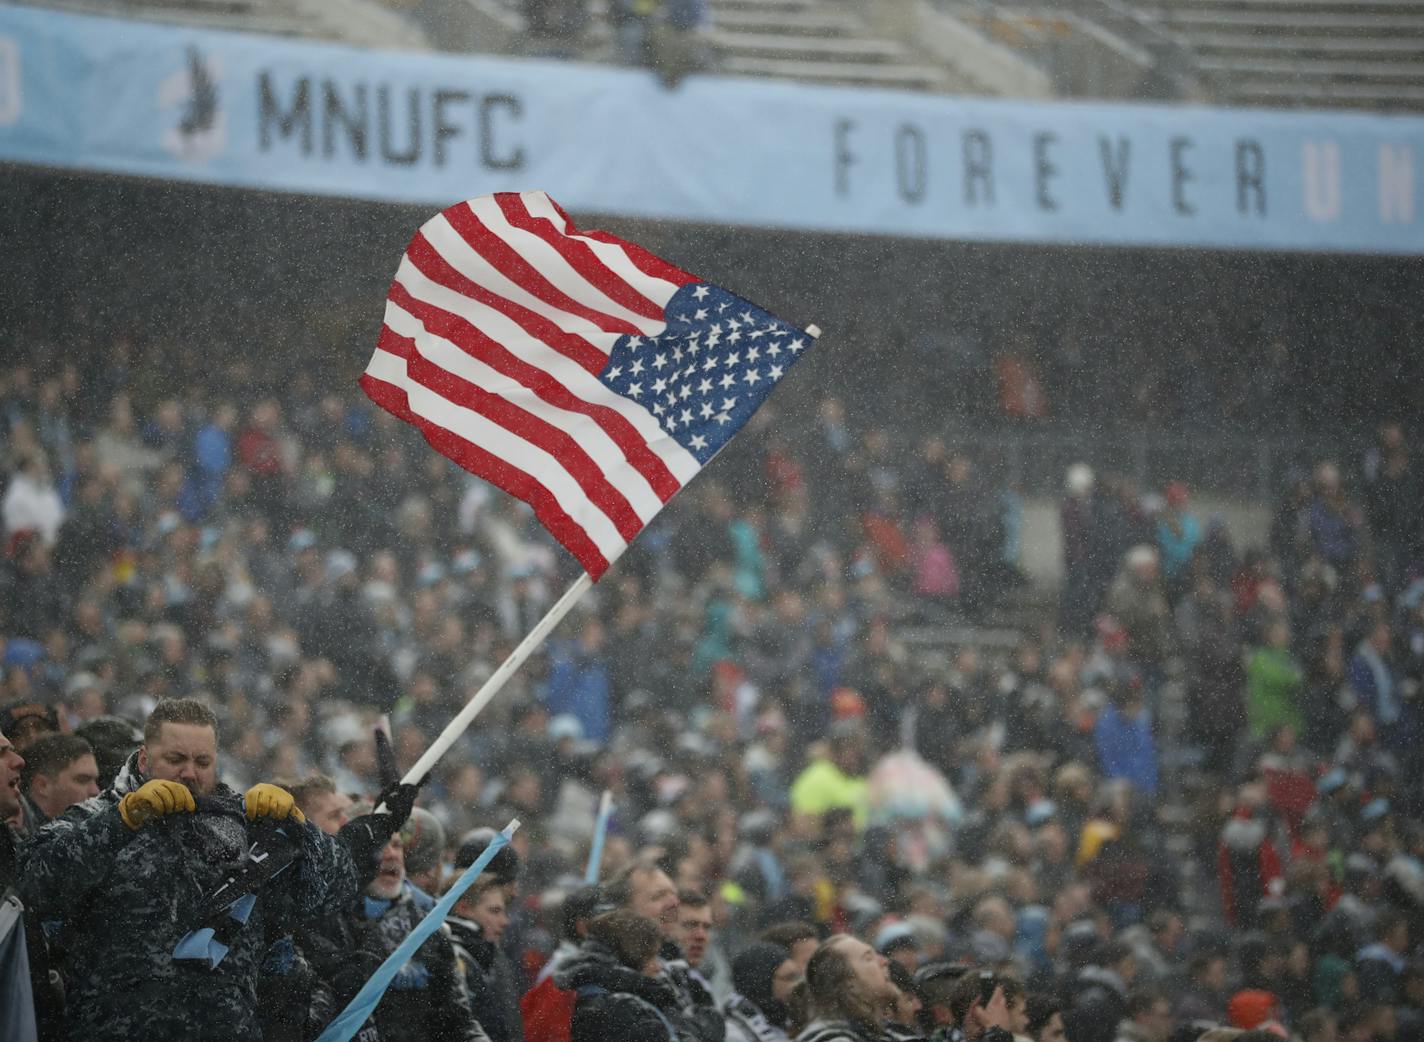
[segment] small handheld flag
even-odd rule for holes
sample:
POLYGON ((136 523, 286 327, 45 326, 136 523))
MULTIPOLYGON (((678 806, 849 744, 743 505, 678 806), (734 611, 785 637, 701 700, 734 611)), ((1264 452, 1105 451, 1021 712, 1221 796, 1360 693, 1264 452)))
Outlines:
POLYGON ((592 885, 597 884, 601 865, 603 851, 613 807, 611 790, 604 790, 601 798, 584 879, 585 884, 592 885))
POLYGON ((373 402, 417 428, 438 452, 528 503, 546 527, 596 581, 649 521, 742 427, 813 341, 814 335, 619 238, 597 231, 580 231, 546 193, 525 191, 480 197, 452 206, 426 223, 412 239, 390 288, 378 346, 359 383, 373 402))

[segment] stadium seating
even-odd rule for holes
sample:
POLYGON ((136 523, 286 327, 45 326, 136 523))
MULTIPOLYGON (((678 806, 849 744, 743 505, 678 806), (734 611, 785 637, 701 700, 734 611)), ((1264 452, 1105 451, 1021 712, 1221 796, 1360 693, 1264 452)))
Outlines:
POLYGON ((1216 97, 1233 102, 1278 105, 1326 105, 1391 109, 1424 107, 1424 7, 1411 0, 1137 0, 1137 7, 1160 19, 1164 27, 1184 40, 1196 55, 1198 69, 1216 97))
POLYGON ((336 39, 357 45, 408 48, 424 48, 424 35, 415 25, 378 0, 36 0, 45 6, 88 13, 157 21, 201 28, 228 29, 292 36, 305 36, 336 39))
MULTIPOLYGON (((721 72, 830 84, 880 86, 927 90, 958 90, 964 88, 942 64, 921 60, 905 42, 883 37, 868 23, 861 5, 840 0, 708 0, 712 24, 706 36, 721 72)), ((589 0, 590 25, 580 50, 588 57, 611 57, 611 36, 607 14, 607 0, 589 0)), ((522 0, 467 0, 480 12, 513 32, 522 27, 522 0)))

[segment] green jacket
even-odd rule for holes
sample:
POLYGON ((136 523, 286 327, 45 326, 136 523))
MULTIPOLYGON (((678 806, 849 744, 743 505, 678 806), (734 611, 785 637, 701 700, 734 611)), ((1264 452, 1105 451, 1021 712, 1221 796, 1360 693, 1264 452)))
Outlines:
POLYGON ((1255 650, 1248 661, 1246 683, 1246 706, 1249 728, 1254 738, 1265 738, 1273 728, 1284 723, 1291 724, 1298 732, 1304 723, 1299 704, 1304 678, 1302 669, 1288 650, 1269 647, 1262 647, 1255 650))

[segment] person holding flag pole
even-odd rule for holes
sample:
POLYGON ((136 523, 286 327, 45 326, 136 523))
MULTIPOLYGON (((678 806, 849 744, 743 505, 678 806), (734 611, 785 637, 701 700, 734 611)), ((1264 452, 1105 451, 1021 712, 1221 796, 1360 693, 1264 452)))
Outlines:
MULTIPOLYGON (((633 244, 602 232, 580 230, 548 195, 535 191, 481 196, 449 207, 420 227, 402 258, 390 288, 379 341, 359 385, 374 403, 417 429, 434 450, 527 503, 550 534, 578 560, 583 571, 401 779, 411 785, 423 778, 648 523, 741 429, 819 334, 817 327, 799 328, 633 244)), ((378 1002, 385 965, 318 1042, 345 1042, 363 1021, 356 1000, 378 1002)), ((424 921, 433 931, 477 874, 471 865, 424 921)))

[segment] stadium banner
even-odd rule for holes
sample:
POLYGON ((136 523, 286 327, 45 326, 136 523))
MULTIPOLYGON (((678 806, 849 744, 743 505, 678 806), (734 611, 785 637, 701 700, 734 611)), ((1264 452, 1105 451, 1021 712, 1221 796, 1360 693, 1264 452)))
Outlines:
POLYGON ((499 191, 546 189, 575 212, 738 225, 980 241, 1410 254, 1424 251, 1416 167, 1424 174, 1424 117, 1155 105, 1022 102, 700 76, 665 90, 648 71, 544 61, 378 51, 241 33, 206 31, 5 5, 0 6, 0 161, 258 189, 435 205, 499 191))

